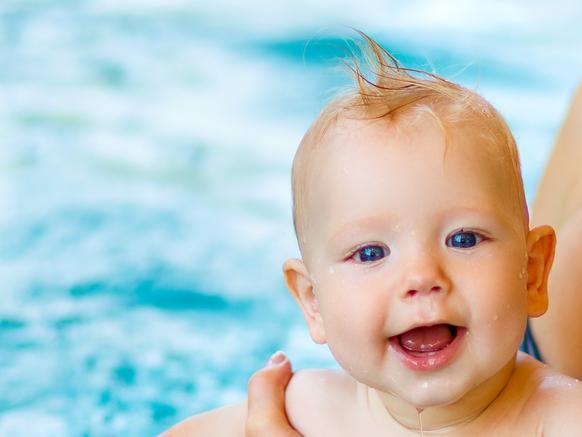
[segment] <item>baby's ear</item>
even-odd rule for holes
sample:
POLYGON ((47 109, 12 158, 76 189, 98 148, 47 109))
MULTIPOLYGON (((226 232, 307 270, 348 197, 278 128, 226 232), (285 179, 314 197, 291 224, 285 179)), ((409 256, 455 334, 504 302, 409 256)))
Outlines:
POLYGON ((287 288, 298 303, 302 311, 309 328, 312 339, 315 343, 322 344, 326 343, 325 332, 323 322, 319 309, 319 305, 314 292, 313 282, 307 269, 303 261, 296 259, 288 259, 283 266, 283 271, 287 288))
POLYGON ((531 317, 537 317, 543 315, 546 311, 548 307, 548 278, 554 257, 556 238, 554 229, 548 225, 543 225, 530 230, 527 239, 528 263, 527 289, 528 295, 528 315, 531 317))

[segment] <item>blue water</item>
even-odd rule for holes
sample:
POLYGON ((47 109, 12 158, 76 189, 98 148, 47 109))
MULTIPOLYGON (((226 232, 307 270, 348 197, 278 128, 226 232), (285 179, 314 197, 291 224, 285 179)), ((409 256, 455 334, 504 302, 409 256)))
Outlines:
POLYGON ((312 345, 298 311, 284 289, 279 268, 285 258, 297 255, 290 217, 289 167, 296 144, 320 107, 348 78, 333 71, 349 25, 366 30, 410 66, 431 68, 482 92, 503 112, 514 130, 521 149, 527 193, 531 199, 570 94, 582 75, 581 8, 577 0, 559 0, 546 5, 495 1, 486 6, 479 1, 409 2, 398 7, 346 2, 191 2, 184 0, 16 0, 0 2, 0 436, 151 436, 193 413, 243 398, 247 378, 275 349, 285 348, 297 367, 334 365, 326 349, 312 345))

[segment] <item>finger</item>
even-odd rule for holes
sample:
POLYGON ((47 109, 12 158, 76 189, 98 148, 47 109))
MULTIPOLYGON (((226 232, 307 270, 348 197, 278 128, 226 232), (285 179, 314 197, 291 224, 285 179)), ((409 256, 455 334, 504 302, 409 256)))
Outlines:
POLYGON ((246 437, 300 437, 299 433, 294 430, 289 423, 285 411, 285 389, 292 375, 291 363, 283 352, 278 352, 271 357, 266 367, 258 371, 250 378, 248 388, 248 413, 245 427, 246 437))

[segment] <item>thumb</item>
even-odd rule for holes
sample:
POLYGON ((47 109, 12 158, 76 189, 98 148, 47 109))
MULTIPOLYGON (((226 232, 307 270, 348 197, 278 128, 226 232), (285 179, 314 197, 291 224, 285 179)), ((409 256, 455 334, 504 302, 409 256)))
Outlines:
POLYGON ((250 378, 248 386, 248 413, 245 428, 245 437, 302 437, 289 424, 285 411, 285 389, 292 375, 291 363, 284 353, 279 351, 272 356, 266 366, 257 372, 250 378))

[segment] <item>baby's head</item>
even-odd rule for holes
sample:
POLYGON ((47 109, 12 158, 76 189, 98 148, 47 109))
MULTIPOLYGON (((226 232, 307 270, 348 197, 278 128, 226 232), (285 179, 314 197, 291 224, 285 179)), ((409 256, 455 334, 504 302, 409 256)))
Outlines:
POLYGON ((328 344, 336 359, 354 378, 388 396, 394 396, 420 406, 448 404, 457 401, 487 383, 508 377, 528 316, 541 316, 547 308, 547 277, 554 250, 554 233, 548 226, 530 230, 517 149, 512 134, 499 113, 479 95, 430 73, 412 73, 398 66, 377 44, 367 38, 374 80, 368 81, 355 63, 356 89, 333 100, 314 122, 300 144, 293 165, 294 224, 303 260, 288 260, 284 267, 287 285, 300 304, 315 342, 328 344))
POLYGON ((472 136, 472 143, 465 142, 459 146, 486 148, 491 158, 499 163, 496 169, 501 177, 506 177, 509 184, 506 189, 511 191, 513 205, 520 209, 525 230, 528 226, 528 213, 521 173, 518 152, 514 138, 507 124, 495 108, 480 95, 459 85, 431 73, 401 67, 396 60, 376 43, 364 35, 367 45, 363 50, 375 80, 371 80, 365 77, 357 61, 350 67, 354 74, 355 88, 341 94, 325 106, 302 139, 295 156, 292 173, 293 207, 293 220, 298 243, 303 254, 307 239, 304 230, 311 217, 306 210, 311 189, 310 178, 321 163, 314 158, 318 151, 329 146, 330 138, 350 122, 360 121, 362 126, 375 120, 394 130, 415 129, 428 123, 437 125, 446 145, 450 144, 455 136, 472 136))

